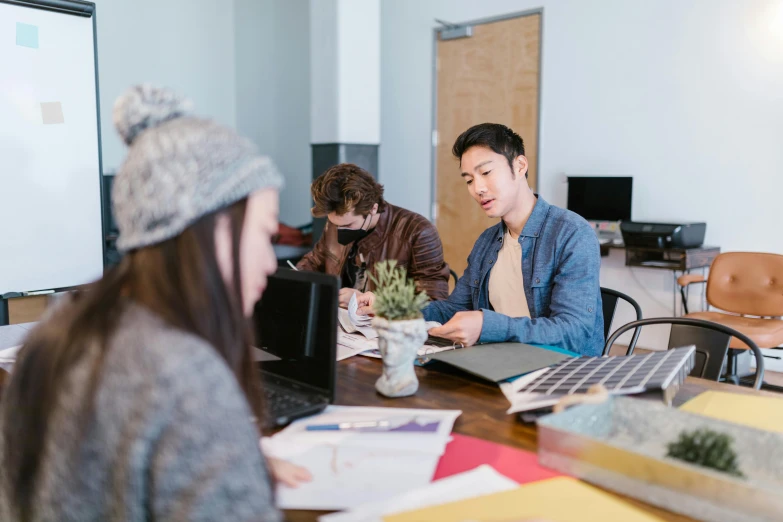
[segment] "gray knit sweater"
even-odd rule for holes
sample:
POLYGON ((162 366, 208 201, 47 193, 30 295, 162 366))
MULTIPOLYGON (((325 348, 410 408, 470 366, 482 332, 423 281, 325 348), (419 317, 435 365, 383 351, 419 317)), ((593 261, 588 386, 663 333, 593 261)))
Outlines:
MULTIPOLYGON (((75 413, 84 405, 88 372, 97 354, 91 351, 73 370, 61 392, 59 406, 52 417, 35 500, 34 517, 35 521, 145 521, 149 520, 204 521, 281 521, 281 516, 273 503, 270 481, 259 447, 259 436, 251 421, 251 411, 235 378, 214 349, 204 341, 169 326, 152 313, 136 305, 128 305, 104 363, 93 420, 87 427, 78 424, 75 413)), ((8 487, 0 481, 0 521, 15 520, 9 507, 8 487)))

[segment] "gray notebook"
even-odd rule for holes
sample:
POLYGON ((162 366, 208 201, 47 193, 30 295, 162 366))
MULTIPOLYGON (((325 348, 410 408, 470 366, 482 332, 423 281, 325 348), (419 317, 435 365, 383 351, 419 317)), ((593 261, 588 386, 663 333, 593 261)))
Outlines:
POLYGON ((460 349, 441 352, 430 356, 431 360, 437 360, 461 369, 479 377, 494 382, 500 382, 530 372, 554 365, 573 356, 551 350, 521 343, 491 343, 460 349))

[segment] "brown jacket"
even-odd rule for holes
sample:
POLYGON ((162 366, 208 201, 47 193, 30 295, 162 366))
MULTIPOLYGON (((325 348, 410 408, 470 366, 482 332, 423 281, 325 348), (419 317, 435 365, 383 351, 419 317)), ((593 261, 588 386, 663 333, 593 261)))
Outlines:
MULTIPOLYGON (((371 274, 374 263, 384 260, 397 260, 398 265, 407 268, 408 276, 416 282, 418 290, 426 292, 431 299, 440 300, 448 298, 448 281, 450 273, 448 266, 444 261, 442 244, 436 228, 424 217, 414 212, 388 204, 372 232, 359 242, 357 259, 361 253, 367 265, 367 269, 371 274)), ((351 246, 342 246, 337 241, 337 228, 327 221, 323 234, 314 247, 297 265, 297 269, 322 272, 340 277, 351 246)), ((367 290, 371 292, 375 288, 371 279, 367 281, 367 290)))

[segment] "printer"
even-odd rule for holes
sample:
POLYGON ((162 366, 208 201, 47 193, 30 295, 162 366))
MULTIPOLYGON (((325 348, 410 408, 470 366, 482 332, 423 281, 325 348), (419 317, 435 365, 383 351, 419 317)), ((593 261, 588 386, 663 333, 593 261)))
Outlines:
POLYGON ((620 227, 625 247, 659 248, 666 249, 679 249, 696 248, 702 246, 706 231, 706 223, 659 223, 623 221, 620 227))

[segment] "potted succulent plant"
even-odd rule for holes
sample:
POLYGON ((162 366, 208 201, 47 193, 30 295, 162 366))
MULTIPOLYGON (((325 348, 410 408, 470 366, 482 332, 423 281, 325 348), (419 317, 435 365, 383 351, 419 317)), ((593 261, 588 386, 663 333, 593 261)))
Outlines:
POLYGON ((421 309, 429 302, 425 293, 417 293, 414 281, 407 279, 405 270, 397 265, 395 260, 381 262, 375 265, 375 275, 370 275, 376 287, 374 306, 375 315, 372 324, 378 333, 378 341, 383 360, 383 373, 376 383, 376 390, 387 397, 402 397, 412 395, 418 390, 418 381, 414 368, 414 363, 418 350, 427 339, 427 333, 421 309))

